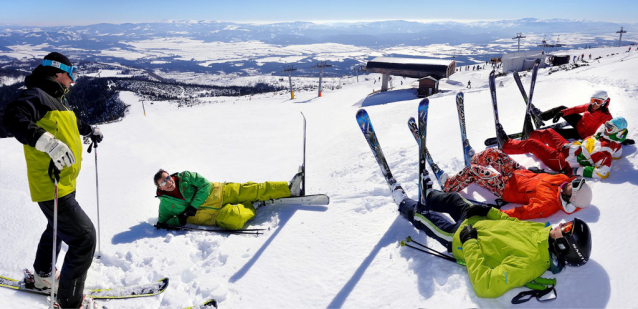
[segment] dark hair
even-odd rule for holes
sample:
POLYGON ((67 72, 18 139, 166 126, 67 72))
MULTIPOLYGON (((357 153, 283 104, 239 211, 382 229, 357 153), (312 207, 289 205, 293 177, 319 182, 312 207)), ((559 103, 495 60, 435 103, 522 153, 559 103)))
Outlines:
POLYGON ((170 175, 168 172, 162 169, 158 169, 160 170, 155 174, 153 180, 154 178, 154 185, 157 186, 158 186, 157 182, 162 178, 164 172, 170 175))
MULTIPOLYGON (((608 103, 601 105, 599 109, 602 112, 606 114, 610 114, 608 107, 608 103)), ((591 103, 588 107, 588 111, 591 113, 593 113, 594 112, 592 104, 591 103)))

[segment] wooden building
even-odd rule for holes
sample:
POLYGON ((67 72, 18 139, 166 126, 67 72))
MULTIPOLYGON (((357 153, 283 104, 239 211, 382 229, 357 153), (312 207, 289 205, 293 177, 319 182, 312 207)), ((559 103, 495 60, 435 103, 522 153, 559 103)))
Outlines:
POLYGON ((366 71, 370 73, 382 73, 382 86, 381 91, 387 91, 389 77, 390 75, 414 78, 420 78, 419 94, 423 93, 427 94, 431 92, 432 94, 438 92, 438 79, 447 78, 454 74, 456 62, 452 60, 430 59, 404 58, 386 57, 377 57, 367 62, 366 71))

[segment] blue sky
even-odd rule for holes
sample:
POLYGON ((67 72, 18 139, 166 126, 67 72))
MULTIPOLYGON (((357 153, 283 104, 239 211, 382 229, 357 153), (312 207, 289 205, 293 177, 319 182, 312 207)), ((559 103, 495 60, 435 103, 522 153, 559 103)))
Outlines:
POLYGON ((559 18, 632 23, 638 22, 638 0, 582 0, 578 1, 552 0, 521 1, 517 0, 500 1, 444 0, 431 1, 427 0, 370 0, 366 1, 352 0, 326 0, 318 1, 296 0, 261 1, 255 0, 233 0, 215 1, 193 0, 128 0, 104 0, 100 1, 84 0, 65 0, 53 1, 31 0, 3 0, 0 12, 0 24, 36 26, 83 25, 99 23, 154 22, 166 20, 213 20, 235 22, 331 21, 389 20, 393 19, 414 20, 485 20, 516 19, 528 17, 541 18, 559 18))

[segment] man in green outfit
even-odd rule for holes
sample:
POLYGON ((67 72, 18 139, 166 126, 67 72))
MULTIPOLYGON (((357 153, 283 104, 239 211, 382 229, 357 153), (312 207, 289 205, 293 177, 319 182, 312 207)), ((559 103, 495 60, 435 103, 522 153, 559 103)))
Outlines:
POLYGON ((302 172, 297 173, 290 182, 240 183, 226 183, 210 182, 198 173, 187 171, 171 174, 161 169, 154 175, 154 182, 157 187, 157 196, 160 200, 158 223, 158 227, 163 227, 189 224, 215 226, 227 229, 236 230, 242 228, 245 223, 253 218, 256 210, 252 202, 300 195, 302 172))

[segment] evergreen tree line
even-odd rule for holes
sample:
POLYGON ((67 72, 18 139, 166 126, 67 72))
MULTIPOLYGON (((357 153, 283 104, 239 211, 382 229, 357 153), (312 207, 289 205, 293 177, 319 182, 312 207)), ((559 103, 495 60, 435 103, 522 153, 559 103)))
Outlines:
MULTIPOLYGON (((95 78, 81 77, 66 96, 69 103, 78 117, 87 123, 93 125, 117 121, 121 120, 125 115, 128 106, 119 99, 118 92, 123 91, 132 91, 146 100, 158 101, 167 100, 176 101, 180 106, 190 106, 201 103, 197 98, 216 96, 237 96, 279 91, 286 87, 268 85, 264 83, 258 83, 253 86, 219 86, 195 85, 170 81, 153 81, 143 77, 123 78, 95 78)), ((7 133, 5 132, 1 123, 5 107, 18 97, 25 83, 21 82, 12 85, 0 86, 0 137, 7 137, 7 133)), ((13 73, 4 76, 14 76, 13 73)))

